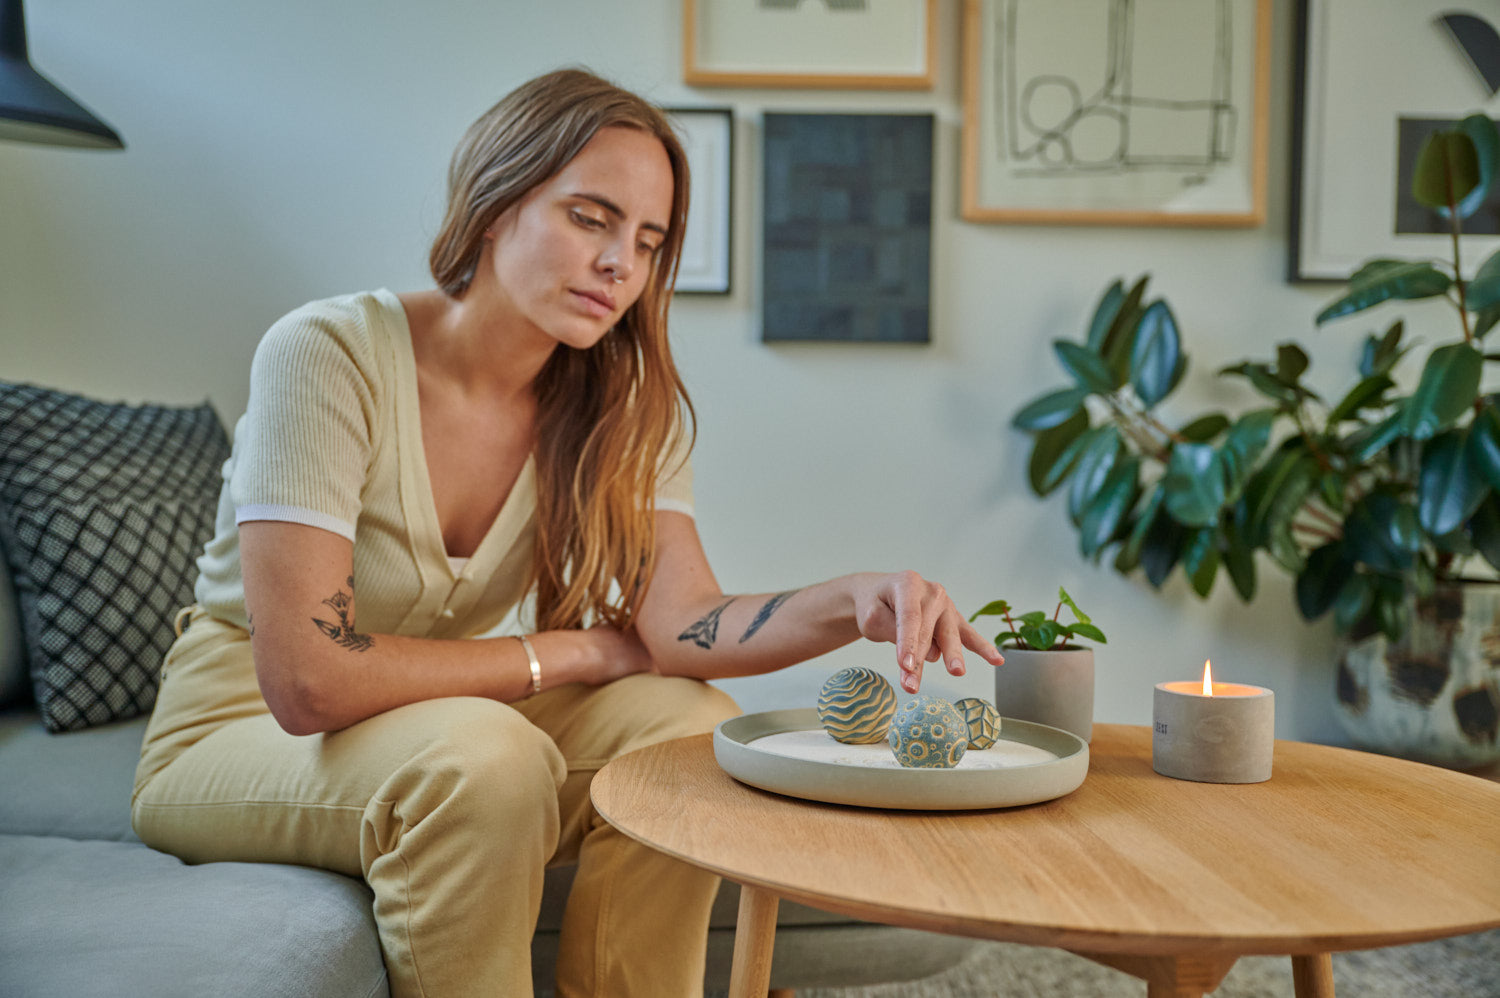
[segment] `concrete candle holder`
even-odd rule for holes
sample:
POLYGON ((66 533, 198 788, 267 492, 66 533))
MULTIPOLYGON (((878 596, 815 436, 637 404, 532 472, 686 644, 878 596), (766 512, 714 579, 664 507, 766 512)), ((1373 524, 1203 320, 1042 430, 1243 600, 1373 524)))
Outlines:
POLYGON ((1153 769, 1159 774, 1183 780, 1214 783, 1255 783, 1271 778, 1274 737, 1274 693, 1267 688, 1229 683, 1211 683, 1212 695, 1204 695, 1202 684, 1196 681, 1158 683, 1154 690, 1153 769))

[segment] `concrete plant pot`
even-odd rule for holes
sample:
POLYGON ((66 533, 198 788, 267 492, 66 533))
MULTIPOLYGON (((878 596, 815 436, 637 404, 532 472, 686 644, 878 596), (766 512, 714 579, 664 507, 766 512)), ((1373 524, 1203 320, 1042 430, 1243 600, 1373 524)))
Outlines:
POLYGON ((1055 649, 1044 651, 1009 648, 1001 648, 1006 663, 995 670, 995 705, 1001 716, 1036 722, 1069 731, 1087 742, 1091 740, 1094 697, 1094 657, 1092 648, 1055 649))

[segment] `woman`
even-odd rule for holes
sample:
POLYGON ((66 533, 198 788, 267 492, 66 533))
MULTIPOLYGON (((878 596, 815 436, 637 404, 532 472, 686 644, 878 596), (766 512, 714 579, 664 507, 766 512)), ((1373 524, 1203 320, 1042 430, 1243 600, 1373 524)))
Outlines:
POLYGON ((563 70, 524 84, 479 119, 466 134, 450 166, 450 208, 429 257, 437 289, 397 296, 383 290, 311 303, 276 323, 258 349, 220 504, 217 533, 206 549, 188 626, 170 651, 137 777, 132 817, 143 841, 188 859, 299 862, 362 877, 370 884, 393 995, 522 995, 530 991, 529 947, 547 865, 577 861, 578 871, 564 918, 557 977, 560 996, 701 994, 706 924, 718 880, 630 842, 591 811, 587 784, 609 758, 653 742, 706 731, 737 708, 704 679, 770 672, 860 638, 895 642, 905 688, 916 691, 925 660, 962 672, 965 645, 998 664, 1000 655, 963 620, 941 589, 911 573, 854 575, 783 594, 726 597, 713 579, 693 525, 682 385, 667 350, 666 315, 689 198, 684 152, 657 108, 587 73, 563 70), (479 639, 526 595, 534 599, 535 634, 479 639))

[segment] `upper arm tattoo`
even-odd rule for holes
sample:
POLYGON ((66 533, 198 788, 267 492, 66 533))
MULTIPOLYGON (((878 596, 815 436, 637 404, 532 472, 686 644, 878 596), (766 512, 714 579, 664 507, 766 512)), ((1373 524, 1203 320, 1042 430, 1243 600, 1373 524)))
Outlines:
POLYGON ((693 624, 677 637, 679 641, 691 641, 703 649, 711 649, 716 641, 718 626, 720 618, 725 609, 733 602, 731 598, 708 613, 693 624))
POLYGON ((352 575, 348 580, 349 592, 338 591, 331 597, 321 602, 333 609, 338 618, 338 623, 327 621, 313 617, 313 621, 322 632, 341 646, 350 650, 361 652, 373 646, 372 636, 357 633, 354 629, 349 615, 353 600, 352 593, 354 581, 352 575))
POLYGON ((743 643, 753 636, 788 599, 801 590, 793 590, 774 595, 764 603, 739 640, 743 643))

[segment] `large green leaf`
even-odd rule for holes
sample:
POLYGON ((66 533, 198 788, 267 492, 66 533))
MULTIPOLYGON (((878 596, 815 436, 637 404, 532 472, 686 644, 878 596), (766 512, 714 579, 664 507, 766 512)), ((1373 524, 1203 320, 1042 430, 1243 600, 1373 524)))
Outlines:
POLYGON ((1364 310, 1392 299, 1419 299, 1444 294, 1452 284, 1451 278, 1428 263, 1419 261, 1377 260, 1366 264, 1352 279, 1346 293, 1319 312, 1315 321, 1320 325, 1333 319, 1364 310))
POLYGON ((1130 381, 1143 404, 1149 409, 1162 400, 1170 391, 1178 371, 1181 356, 1180 337, 1176 321, 1165 300, 1158 300, 1147 308, 1137 328, 1130 359, 1130 381))
POLYGON ((1178 435, 1192 442, 1208 442, 1221 433, 1231 425, 1229 418, 1221 413, 1211 413, 1198 418, 1178 430, 1178 435))
POLYGON ((1500 249, 1484 261, 1468 285, 1466 291, 1466 304, 1469 309, 1476 312, 1484 312, 1500 305, 1500 249))
POLYGON ((1489 490, 1488 482, 1472 468, 1465 454, 1465 434, 1461 431, 1450 431, 1433 438, 1424 448, 1421 463, 1418 512, 1422 527, 1432 534, 1441 535, 1457 530, 1474 512, 1489 490))
POLYGON ((1227 497, 1224 472, 1218 452, 1211 444, 1178 443, 1174 446, 1162 481, 1166 491, 1165 506, 1170 515, 1185 526, 1202 527, 1215 523, 1227 497))
POLYGON ((1085 557, 1094 558, 1113 540, 1125 516, 1135 499, 1138 488, 1139 459, 1128 454, 1124 459, 1117 461, 1095 497, 1085 510, 1079 526, 1081 552, 1085 557))
POLYGON ((1392 444, 1396 439, 1402 436, 1405 419, 1405 400, 1401 400, 1385 418, 1376 423, 1363 426, 1351 433, 1342 442, 1344 448, 1355 463, 1363 463, 1392 444))
POLYGON ((1334 542, 1312 551, 1307 557, 1305 567, 1296 579, 1295 589, 1298 608, 1307 620, 1317 619, 1331 607, 1353 571, 1353 566, 1346 556, 1341 543, 1334 542))
POLYGON ((1100 394, 1108 394, 1118 387, 1108 366, 1103 357, 1086 347, 1064 340, 1054 341, 1054 349, 1065 370, 1073 377, 1078 386, 1100 394))
POLYGON ((1276 414, 1276 410, 1264 409, 1247 413, 1238 420, 1227 435, 1219 451, 1219 457, 1225 483, 1225 502, 1233 502, 1237 500, 1255 469, 1256 464, 1267 445, 1276 414))
POLYGON ((1012 426, 1017 429, 1032 432, 1047 430, 1063 424, 1075 414, 1081 411, 1084 401, 1092 392, 1087 388, 1073 387, 1052 392, 1036 399, 1022 408, 1012 419, 1012 426))
POLYGON ((1104 335, 1103 345, 1097 349, 1110 366, 1117 385, 1122 385, 1129 379, 1131 350, 1134 343, 1137 329, 1143 313, 1142 304, 1150 275, 1146 274, 1139 278, 1126 294, 1104 335))
POLYGON ((1078 450, 1072 446, 1090 426, 1087 414, 1080 408, 1063 423, 1036 435, 1028 467, 1029 484, 1038 496, 1045 496, 1058 486, 1070 471, 1078 456, 1078 450))
POLYGON ((1359 367, 1361 377, 1367 378, 1380 374, 1388 374, 1405 352, 1401 347, 1401 341, 1404 330, 1404 320, 1398 320, 1393 323, 1382 337, 1378 340, 1372 335, 1367 337, 1362 352, 1359 367))
POLYGON ((1369 612, 1375 597, 1375 587, 1373 578, 1367 574, 1356 572, 1350 575, 1336 597, 1333 606, 1336 628, 1340 631, 1346 633, 1352 630, 1369 612))
POLYGON ((1238 375, 1247 378, 1258 392, 1282 404, 1283 408, 1289 409, 1298 404, 1300 400, 1296 387, 1287 384, 1266 364, 1245 361, 1239 364, 1226 367, 1217 372, 1222 376, 1229 375, 1238 375))
POLYGON ((1158 515, 1165 498, 1165 488, 1159 481, 1155 486, 1144 491, 1133 515, 1133 525, 1116 558, 1115 567, 1119 572, 1128 573, 1140 564, 1142 551, 1147 535, 1158 515))
POLYGON ((1085 510, 1102 488, 1122 448, 1118 430, 1110 423, 1088 431, 1081 439, 1081 451, 1069 485, 1068 507, 1069 514, 1074 523, 1080 523, 1085 510))
POLYGON ((1125 297, 1122 281, 1116 278, 1106 290, 1094 310, 1085 340, 1087 347, 1091 350, 1102 355, 1104 350, 1107 335, 1118 314, 1125 297))
POLYGON ((1471 469, 1494 489, 1500 490, 1500 412, 1492 405, 1486 404, 1479 410, 1469 428, 1465 455, 1471 469))
POLYGON ((1354 417, 1364 408, 1381 408, 1385 403, 1385 392, 1394 386, 1395 382, 1387 374, 1382 373, 1364 377, 1329 413, 1327 421, 1330 426, 1354 417))
POLYGON ((1304 447, 1288 447, 1281 450, 1263 467, 1253 475, 1245 491, 1246 519, 1246 538, 1254 546, 1268 546, 1271 532, 1284 526, 1289 531, 1290 523, 1317 479, 1317 464, 1304 447))
POLYGON ((1253 599, 1256 592, 1256 573, 1253 548, 1244 537, 1240 529, 1232 519, 1224 524, 1225 543, 1223 555, 1224 566, 1230 577, 1234 587, 1243 601, 1248 602, 1253 599))
POLYGON ((1422 541, 1416 513, 1410 506, 1389 493, 1376 491, 1355 503, 1345 520, 1343 533, 1346 553, 1352 558, 1382 573, 1401 573, 1410 567, 1422 541))
POLYGON ((1471 521, 1471 529, 1474 546, 1493 568, 1500 571, 1500 498, 1492 492, 1481 504, 1471 521))
POLYGON ((1188 533, 1187 529, 1168 515, 1159 515, 1153 521, 1141 549, 1141 565, 1148 581, 1154 588, 1160 589, 1181 557, 1188 533))
POLYGON ((1421 204, 1430 208, 1455 208, 1480 182, 1480 164, 1474 142, 1467 134, 1457 130, 1443 130, 1431 134, 1419 149, 1413 174, 1412 191, 1414 198, 1421 204))
POLYGON ((1478 395, 1483 359, 1479 351, 1465 343, 1455 343, 1437 349, 1429 356, 1416 389, 1405 403, 1402 428, 1405 434, 1419 440, 1429 438, 1449 426, 1473 405, 1478 395))
POLYGON ((1182 560, 1183 570, 1188 576, 1192 587, 1200 598, 1206 598, 1210 591, 1220 562, 1220 556, 1217 546, 1217 530, 1211 526, 1197 530, 1191 534, 1184 549, 1182 560))
POLYGON ((1471 217, 1487 199, 1500 166, 1500 135, 1493 120, 1487 114, 1475 113, 1460 121, 1458 128, 1473 142, 1478 162, 1479 182, 1458 204, 1458 213, 1461 219, 1471 217))

